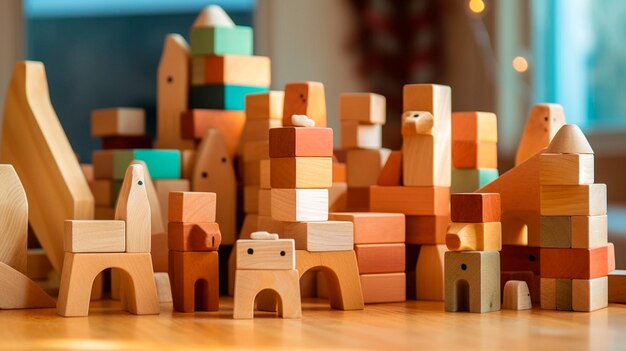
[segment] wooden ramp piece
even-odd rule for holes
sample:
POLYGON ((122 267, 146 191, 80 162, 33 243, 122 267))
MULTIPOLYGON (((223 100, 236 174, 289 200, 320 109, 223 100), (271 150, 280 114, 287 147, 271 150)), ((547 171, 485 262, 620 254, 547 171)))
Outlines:
POLYGON ((26 275, 27 259, 28 208, 27 198, 19 178, 12 165, 0 165, 0 227, 2 231, 0 235, 0 261, 20 272, 26 275))
POLYGON ((2 142, 0 150, 0 162, 12 164, 19 175, 29 201, 29 221, 37 237, 57 272, 61 272, 63 264, 63 249, 64 219, 93 219, 94 211, 94 199, 77 159, 63 130, 50 101, 44 66, 41 62, 21 62, 16 64, 7 94, 4 115, 2 142))

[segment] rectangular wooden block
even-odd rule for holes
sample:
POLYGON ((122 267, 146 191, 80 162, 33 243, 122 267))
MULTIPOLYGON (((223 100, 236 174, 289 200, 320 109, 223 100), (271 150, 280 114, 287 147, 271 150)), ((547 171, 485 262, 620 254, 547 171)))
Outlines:
POLYGON ((547 278, 589 279, 608 275, 608 251, 606 246, 594 249, 573 249, 541 248, 541 276, 547 278))
POLYGON ((497 144, 493 142, 454 141, 452 143, 452 166, 459 169, 468 168, 497 168, 497 144))
POLYGON ((541 251, 539 247, 508 245, 503 245, 501 252, 501 271, 531 271, 536 274, 541 274, 541 251))
POLYGON ((271 189, 263 189, 259 188, 258 191, 258 214, 264 216, 271 216, 271 189))
POLYGON ((380 303, 384 303, 401 302, 406 301, 406 274, 403 272, 401 273, 369 274, 364 274, 360 275, 361 285, 363 293, 363 299, 365 304, 380 303))
POLYGON ((354 121, 365 124, 385 124, 386 120, 386 98, 382 95, 371 93, 342 93, 339 98, 339 119, 342 121, 354 121))
POLYGON ((284 223, 280 221, 274 220, 271 216, 257 215, 257 229, 260 230, 267 231, 271 233, 275 233, 283 236, 284 228, 284 223))
POLYGON ((103 136, 101 140, 102 149, 107 150, 132 149, 148 149, 152 148, 153 142, 152 137, 148 136, 103 136))
POLYGON ((180 179, 181 165, 180 150, 152 149, 137 149, 135 150, 119 150, 114 152, 113 161, 113 179, 118 180, 124 179, 125 172, 131 161, 136 160, 145 161, 150 175, 152 179, 180 179))
POLYGON ((178 251, 214 251, 218 249, 221 242, 221 235, 218 224, 214 222, 198 223, 168 222, 168 244, 169 250, 178 251))
POLYGON ((266 160, 261 160, 259 163, 259 185, 261 189, 270 189, 271 187, 271 167, 270 160, 268 159, 266 160))
POLYGON ((249 56, 253 54, 253 31, 251 27, 243 26, 236 26, 232 27, 204 27, 192 28, 190 35, 190 39, 191 55, 197 56, 204 55, 238 55, 249 56))
POLYGON ((191 75, 192 85, 222 84, 252 86, 269 87, 271 80, 271 69, 270 58, 263 56, 233 55, 207 55, 192 57, 192 64, 191 75))
POLYGON ((349 221, 353 223, 354 227, 354 244, 400 243, 405 242, 405 215, 397 213, 352 212, 334 212, 329 214, 329 219, 336 221, 349 221))
POLYGON ((378 149, 382 147, 382 124, 361 124, 356 121, 341 121, 341 144, 343 149, 352 149, 356 148, 371 149, 378 149))
POLYGON ((480 313, 500 310, 501 302, 500 279, 500 254, 496 251, 469 251, 457 252, 447 251, 445 255, 445 310, 450 312, 465 311, 476 313, 480 313))
POLYGON ((417 135, 415 136, 405 136, 402 143, 403 163, 403 184, 409 186, 451 186, 451 149, 450 144, 444 136, 424 135, 417 135))
MULTIPOLYGON (((90 188, 93 195, 94 199, 95 206, 112 207, 114 204, 113 197, 114 199, 113 190, 113 181, 109 179, 97 179, 89 183, 90 188)), ((114 195, 117 196, 117 194, 114 195)))
POLYGON ((186 192, 179 191, 175 192, 170 192, 169 197, 168 222, 202 223, 211 222, 215 222, 216 218, 216 194, 208 192, 186 192))
POLYGON ((556 283, 557 279, 551 278, 541 278, 540 283, 540 296, 541 294, 540 303, 542 309, 556 310, 556 283))
POLYGON ((94 175, 94 179, 113 179, 113 165, 114 151, 110 150, 97 150, 92 152, 92 160, 94 175))
POLYGON ((262 240, 241 239, 236 242, 236 269, 253 270, 290 270, 295 269, 295 248, 294 240, 290 239, 262 240))
POLYGON ((488 112, 455 112, 451 114, 452 122, 452 141, 459 141, 486 142, 492 142, 494 143, 498 141, 497 124, 496 114, 488 112))
POLYGON ((540 181, 541 185, 571 185, 594 184, 594 154, 549 154, 543 153, 540 157, 540 181))
POLYGON ((269 88, 265 87, 219 84, 209 84, 200 86, 192 86, 190 89, 190 97, 189 104, 191 109, 205 109, 232 110, 243 111, 245 106, 245 96, 249 94, 269 91, 269 88))
POLYGON ((188 179, 163 179, 159 180, 154 180, 153 184, 154 184, 159 202, 161 210, 162 215, 165 222, 169 221, 166 216, 169 212, 169 193, 174 191, 185 192, 190 191, 190 183, 188 179))
POLYGON ((248 120, 245 124, 241 135, 240 146, 239 145, 240 150, 243 150, 243 146, 248 142, 261 141, 269 141, 269 134, 270 130, 281 127, 281 120, 267 120, 248 120))
POLYGON ((362 211, 366 212, 369 211, 369 207, 370 191, 369 187, 353 187, 347 186, 346 182, 347 189, 346 198, 346 210, 358 212, 362 211))
POLYGON ((403 176, 402 163, 403 165, 402 152, 400 151, 392 151, 386 161, 385 164, 379 173, 376 185, 387 186, 399 186, 403 184, 403 176))
POLYGON ((349 187, 365 187, 376 184, 381 170, 385 164, 391 152, 389 149, 381 148, 383 149, 353 149, 347 151, 347 159, 346 163, 347 167, 347 182, 349 187))
POLYGON ((500 199, 500 193, 458 193, 451 195, 451 218, 452 222, 478 223, 489 222, 498 222, 501 220, 500 199))
POLYGON ((448 228, 446 236, 446 244, 448 249, 452 251, 500 251, 502 248, 501 222, 470 223, 462 223, 452 222, 448 228))
POLYGON ((605 276, 593 279, 574 279, 572 282, 572 309, 575 311, 589 312, 608 307, 608 294, 609 288, 608 277, 605 276))
POLYGON ((114 220, 65 220, 65 229, 64 246, 65 252, 80 253, 97 253, 120 252, 126 252, 125 222, 114 220))
POLYGON ((300 82, 287 83, 284 88, 283 123, 284 126, 292 126, 291 119, 292 115, 306 115, 315 122, 315 127, 326 127, 326 108, 324 88, 323 84, 319 82, 306 81, 300 82))
POLYGON ((398 186, 394 187, 370 186, 370 210, 376 212, 392 212, 403 213, 407 215, 444 215, 450 213, 449 201, 450 198, 449 187, 416 187, 398 186))
POLYGON ((380 244, 357 244, 354 249, 356 254, 360 274, 370 274, 387 273, 404 272, 406 267, 405 264, 405 243, 382 243, 380 244))
POLYGON ((556 309, 563 311, 572 311, 572 279, 556 279, 556 309))
POLYGON ((244 162, 257 162, 265 159, 269 159, 269 141, 264 140, 262 141, 246 141, 243 146, 242 158, 244 162))
POLYGON ((270 175, 272 188, 290 188, 311 189, 330 188, 332 185, 332 157, 287 157, 285 158, 273 158, 270 160, 271 170, 270 175))
POLYGON ((450 215, 439 215, 419 216, 407 215, 405 219, 406 221, 406 243, 413 244, 424 244, 429 245, 444 244, 448 226, 451 222, 450 215))
POLYGON ((258 213, 259 199, 259 186, 245 186, 243 194, 243 211, 246 213, 258 213))
POLYGON ((570 221, 571 217, 567 216, 541 216, 540 239, 540 246, 546 248, 571 248, 571 225, 570 221))
POLYGON ((138 136, 145 135, 145 110, 138 108, 112 108, 110 109, 102 109, 92 111, 91 118, 91 133, 93 137, 114 136, 138 136))
POLYGON ((408 84, 403 87, 403 111, 426 111, 431 113, 435 119, 447 119, 451 128, 451 88, 448 86, 433 84, 408 84))
POLYGON ((284 97, 284 92, 280 91, 269 91, 262 93, 250 94, 246 95, 245 102, 245 106, 246 120, 263 120, 268 119, 281 120, 282 125, 282 113, 284 97))
POLYGON ((332 170, 332 175, 334 184, 335 183, 339 182, 346 183, 347 181, 347 167, 345 163, 341 163, 333 161, 332 170))
POLYGON ((498 169, 460 169, 452 168, 451 183, 451 192, 456 193, 473 192, 485 186, 498 178, 499 174, 498 169))
POLYGON ((181 133, 183 138, 188 139, 200 140, 205 137, 210 129, 217 129, 223 134, 229 154, 234 155, 239 139, 242 135, 245 121, 245 115, 242 111, 230 110, 202 109, 193 109, 182 113, 181 118, 181 133))
POLYGON ((342 211, 347 211, 347 200, 348 190, 347 183, 343 182, 333 182, 332 186, 329 190, 329 211, 335 212, 342 211))
POLYGON ((333 130, 330 128, 312 128, 292 127, 272 128, 269 133, 270 147, 270 158, 289 157, 333 157, 333 130))
POLYGON ((582 248, 591 249, 608 245, 607 244, 608 232, 608 219, 607 215, 600 215, 596 216, 571 216, 571 247, 576 248, 582 248))
POLYGON ((354 243, 353 234, 354 230, 353 223, 348 221, 328 221, 324 222, 307 222, 285 223, 284 226, 283 238, 295 239, 295 250, 320 251, 343 251, 352 250, 354 243))
POLYGON ((541 215, 546 216, 573 216, 577 215, 582 216, 605 215, 607 211, 607 191, 606 184, 591 184, 589 185, 544 185, 540 187, 541 205, 541 215))
POLYGON ((286 222, 323 221, 328 220, 328 189, 271 189, 271 213, 273 219, 286 222))
POLYGON ((626 304, 626 270, 616 270, 609 273, 608 276, 608 303, 615 303, 626 304))

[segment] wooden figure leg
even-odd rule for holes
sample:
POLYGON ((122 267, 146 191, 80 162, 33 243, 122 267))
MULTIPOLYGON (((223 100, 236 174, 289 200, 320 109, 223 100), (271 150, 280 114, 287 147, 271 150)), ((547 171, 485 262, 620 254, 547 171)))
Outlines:
POLYGON ((172 280, 172 294, 174 305, 174 309, 179 312, 210 311, 218 311, 219 307, 219 257, 217 251, 205 252, 188 252, 170 251, 170 277, 172 280))
POLYGON ((237 270, 235 280, 235 289, 233 319, 252 319, 254 312, 254 302, 257 295, 264 290, 270 289, 275 291, 279 297, 279 302, 278 313, 284 318, 301 318, 301 307, 299 281, 299 275, 297 270, 237 270))

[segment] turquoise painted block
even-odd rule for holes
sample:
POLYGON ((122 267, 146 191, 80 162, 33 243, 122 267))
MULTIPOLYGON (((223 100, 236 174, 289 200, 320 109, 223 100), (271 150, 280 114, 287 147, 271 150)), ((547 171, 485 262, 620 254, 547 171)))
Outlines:
POLYGON ((474 192, 498 178, 499 174, 498 169, 456 169, 452 168, 451 191, 453 193, 457 193, 474 192))
POLYGON ((204 27, 192 29, 190 35, 190 43, 192 55, 243 55, 248 56, 253 54, 253 31, 251 27, 243 26, 237 26, 233 27, 204 27))
POLYGON ((179 150, 153 149, 136 149, 134 150, 123 150, 115 151, 113 158, 113 180, 119 180, 123 179, 127 168, 131 161, 136 160, 140 160, 145 162, 147 166, 152 179, 179 179, 181 174, 181 158, 179 150))
POLYGON ((191 87, 190 98, 190 109, 209 109, 232 110, 244 110, 245 106, 245 97, 247 94, 260 93, 269 91, 268 87, 241 86, 236 85, 210 84, 212 85, 194 86, 191 87))

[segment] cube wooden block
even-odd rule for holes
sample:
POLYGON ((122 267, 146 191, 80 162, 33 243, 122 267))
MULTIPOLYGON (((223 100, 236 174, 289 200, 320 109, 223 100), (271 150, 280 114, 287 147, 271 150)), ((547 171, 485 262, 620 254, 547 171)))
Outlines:
POLYGON ((608 219, 607 215, 600 215, 596 216, 571 216, 571 247, 576 248, 582 248, 591 249, 608 245, 607 244, 608 230, 608 219))
POLYGON ((573 249, 541 248, 541 276, 547 278, 589 279, 608 275, 608 251, 606 246, 594 249, 573 249))
POLYGON ((406 301, 406 274, 403 272, 401 273, 369 274, 364 274, 360 275, 360 278, 363 295, 363 300, 365 304, 378 303, 384 303, 401 302, 406 301))
POLYGON ((234 110, 243 111, 245 106, 245 96, 249 94, 265 92, 269 91, 269 88, 265 87, 238 85, 220 84, 208 84, 199 86, 191 86, 189 97, 189 108, 194 109, 234 110))
POLYGON ((451 186, 451 150, 449 142, 444 142, 449 139, 442 140, 446 136, 422 135, 406 136, 403 139, 402 149, 403 157, 403 184, 409 186, 451 186))
POLYGON ((169 251, 169 272, 174 310, 188 313, 196 311, 217 311, 219 308, 219 257, 217 251, 207 252, 191 252, 169 251))
POLYGON ((221 235, 218 224, 214 222, 203 223, 168 222, 168 244, 169 250, 180 251, 214 251, 218 249, 221 242, 221 235))
POLYGON ((346 201, 346 211, 361 211, 365 212, 369 211, 369 207, 370 191, 369 187, 353 187, 347 186, 346 201))
POLYGON ((258 191, 258 214, 264 216, 271 216, 271 189, 263 189, 259 188, 258 191))
POLYGON ((571 185, 594 184, 594 154, 551 154, 543 153, 540 157, 540 181, 542 185, 571 185))
POLYGON ((340 211, 347 211, 347 200, 348 188, 346 182, 333 182, 332 186, 329 190, 329 211, 337 212, 340 211))
POLYGON ((288 188, 311 189, 330 188, 332 185, 332 157, 286 157, 284 158, 272 158, 270 161, 271 170, 270 175, 272 188, 288 188))
POLYGON ((378 124, 361 124, 356 121, 341 121, 341 144, 343 149, 352 149, 356 148, 371 149, 379 149, 382 145, 382 125, 378 124))
POLYGON ((318 82, 307 81, 301 82, 287 83, 284 88, 283 126, 292 126, 291 118, 293 114, 300 115, 306 115, 311 119, 315 121, 315 127, 326 127, 326 107, 324 89, 323 83, 318 82))
POLYGON ((387 273, 404 272, 406 267, 405 264, 405 243, 382 243, 380 244, 357 244, 354 249, 356 254, 360 274, 372 274, 387 273))
POLYGON ((271 189, 271 211, 272 219, 287 222, 320 221, 324 221, 328 220, 328 189, 271 189))
POLYGON ((379 173, 376 185, 387 186, 399 186, 403 184, 402 155, 402 151, 392 151, 386 161, 385 164, 379 173))
POLYGON ((500 251, 502 248, 502 243, 501 226, 500 222, 472 223, 462 223, 452 222, 448 228, 446 236, 446 244, 448 249, 452 251, 500 251))
POLYGON ((269 159, 269 140, 264 140, 262 141, 249 141, 245 142, 242 148, 242 157, 244 162, 258 162, 265 159, 269 159))
POLYGON ((113 195, 113 181, 110 179, 97 179, 89 183, 90 188, 94 198, 95 206, 112 207, 114 204, 114 195, 116 198, 117 194, 113 195))
POLYGON ((339 98, 339 119, 342 121, 356 121, 365 124, 385 124, 386 120, 386 100, 384 96, 372 93, 342 93, 339 98))
POLYGON ((383 148, 384 149, 353 149, 347 151, 347 159, 346 163, 347 167, 347 182, 349 187, 365 187, 376 184, 378 179, 379 173, 385 164, 391 151, 383 148))
POLYGON ((540 304, 542 309, 556 310, 556 283, 557 279, 553 278, 541 278, 540 283, 540 289, 541 293, 540 304))
POLYGON ((604 308, 608 306, 608 277, 605 276, 593 279, 574 279, 572 282, 572 309, 575 311, 580 311, 589 312, 604 308))
POLYGON ((97 253, 120 252, 126 252, 125 221, 111 220, 65 220, 65 227, 64 246, 65 252, 80 253, 97 253))
POLYGON ((122 180, 131 161, 136 160, 145 162, 147 166, 150 175, 152 179, 176 179, 180 178, 181 167, 180 150, 152 149, 136 149, 134 150, 118 150, 114 152, 113 161, 113 179, 118 180, 122 180))
POLYGON ((285 223, 282 237, 295 240, 295 250, 320 251, 344 251, 353 249, 354 241, 353 235, 354 231, 353 223, 348 221, 327 221, 323 222, 307 222, 285 223))
POLYGON ((289 157, 333 157, 333 130, 330 128, 313 128, 291 127, 285 127, 281 128, 274 128, 269 131, 270 149, 270 158, 289 157))
POLYGON ((398 186, 394 187, 370 186, 370 210, 376 212, 392 212, 403 213, 407 215, 444 215, 450 213, 449 200, 450 196, 448 187, 416 187, 398 186))
POLYGON ((571 225, 570 221, 571 217, 567 216, 542 216, 541 219, 540 246, 546 248, 571 248, 571 225))
POLYGON ((251 162, 243 162, 243 168, 242 172, 243 184, 246 186, 260 186, 261 177, 260 172, 260 161, 253 161, 251 162))
POLYGON ((110 150, 97 150, 92 153, 92 160, 94 176, 95 179, 107 179, 109 180, 113 178, 113 165, 114 151, 110 150))
POLYGON ((493 142, 456 141, 452 141, 452 166, 459 169, 468 168, 497 168, 497 144, 493 142))
POLYGON ((452 141, 459 141, 484 142, 492 142, 494 143, 498 141, 497 124, 496 114, 488 112, 455 112, 451 114, 452 122, 452 141))
POLYGON ((432 113, 436 124, 439 119, 447 119, 447 124, 451 127, 451 88, 448 86, 432 84, 408 84, 403 87, 403 111, 426 111, 432 113))
POLYGON ((480 313, 500 310, 501 304, 500 277, 500 254, 496 251, 477 251, 454 252, 445 252, 445 310, 450 312, 465 311, 480 313))
POLYGON ((243 148, 244 143, 252 141, 269 141, 269 136, 270 130, 277 128, 281 128, 282 124, 280 120, 268 119, 263 120, 247 120, 243 128, 241 136, 240 148, 243 148))
POLYGON ((282 120, 282 113, 284 97, 284 92, 280 91, 269 91, 269 92, 250 94, 246 95, 245 102, 245 111, 247 120, 263 120, 267 119, 282 120))
POLYGON ((221 84, 268 87, 271 82, 271 69, 270 58, 263 56, 233 55, 205 55, 192 57, 191 80, 191 85, 221 84))
POLYGON ((236 242, 236 269, 251 270, 288 270, 295 269, 295 244, 293 239, 259 240, 241 239, 236 242))
POLYGON ((145 110, 138 108, 112 108, 110 109, 102 109, 92 111, 91 118, 91 133, 93 137, 114 136, 138 136, 145 135, 145 110))
POLYGON ((190 183, 188 179, 163 179, 159 180, 154 180, 154 184, 161 209, 162 215, 165 222, 169 222, 167 216, 169 212, 169 193, 177 191, 190 191, 190 183))
POLYGON ((407 215, 405 219, 406 221, 406 243, 413 244, 425 244, 429 245, 444 244, 448 226, 451 221, 449 215, 439 215, 419 216, 407 215))
POLYGON ((501 271, 531 271, 536 274, 541 274, 541 249, 538 247, 525 246, 509 245, 503 245, 501 252, 501 271))
POLYGON ((572 311, 572 279, 556 279, 556 289, 555 293, 556 301, 556 310, 567 311, 572 311))
POLYGON ((246 213, 258 213, 259 199, 259 186, 245 186, 243 193, 243 211, 246 213))
POLYGON ((500 193, 458 193, 451 195, 451 218, 452 222, 478 223, 489 222, 498 222, 501 220, 500 199, 500 193))
POLYGON ((215 222, 216 218, 216 194, 208 192, 170 192, 169 197, 168 222, 202 223, 215 222))
POLYGON ((271 216, 259 215, 257 217, 257 230, 267 231, 271 233, 275 233, 283 236, 284 228, 284 222, 273 219, 271 216))
POLYGON ((578 215, 582 216, 605 215, 607 211, 607 191, 606 184, 590 184, 588 185, 544 185, 540 187, 541 205, 541 215, 546 216, 571 216, 578 215))
POLYGON ((354 227, 354 244, 398 243, 403 243, 405 240, 405 217, 403 214, 393 213, 357 212, 352 213, 348 212, 334 212, 329 214, 329 219, 336 221, 349 221, 353 223, 354 227))
POLYGON ((259 187, 262 189, 270 189, 271 187, 271 166, 270 162, 272 162, 268 159, 266 160, 261 160, 259 163, 259 187))
POLYGON ((195 56, 208 55, 238 55, 249 56, 253 54, 253 31, 251 27, 241 26, 236 26, 232 27, 204 27, 192 28, 190 35, 190 39, 191 55, 195 56))
POLYGON ((337 183, 339 182, 346 183, 347 179, 347 168, 345 163, 341 163, 333 161, 332 170, 333 183, 337 183))
POLYGON ((451 192, 456 193, 473 192, 485 186, 498 178, 499 174, 498 169, 462 169, 452 168, 451 183, 451 192))
POLYGON ((182 113, 181 118, 181 133, 183 138, 187 139, 202 140, 210 129, 217 129, 223 134, 229 154, 233 156, 243 132, 245 121, 245 115, 242 111, 230 110, 206 109, 192 109, 182 113))
POLYGON ((608 303, 619 303, 623 304, 626 303, 626 270, 615 270, 615 271, 608 273, 608 303))

